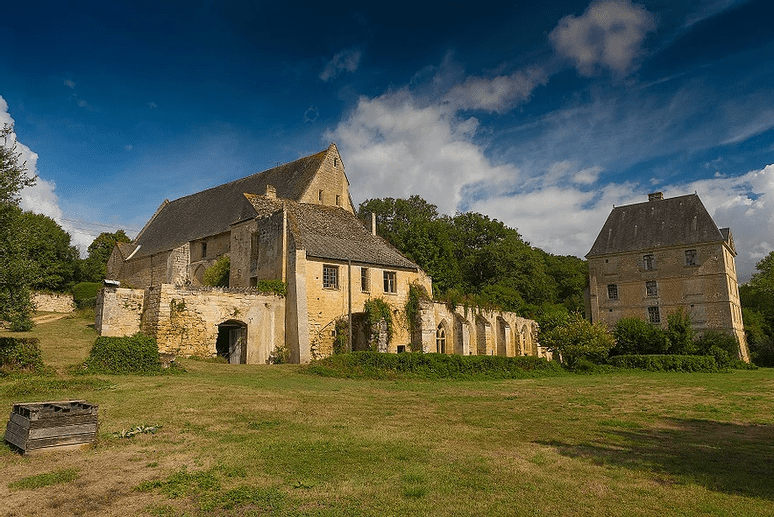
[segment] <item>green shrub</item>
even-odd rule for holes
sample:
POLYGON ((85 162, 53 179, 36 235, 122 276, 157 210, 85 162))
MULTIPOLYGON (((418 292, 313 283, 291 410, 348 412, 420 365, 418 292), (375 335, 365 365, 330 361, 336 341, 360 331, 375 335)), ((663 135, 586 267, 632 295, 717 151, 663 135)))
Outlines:
POLYGON ((28 372, 35 371, 39 371, 43 369, 43 363, 38 338, 18 338, 0 337, 0 372, 5 373, 24 371, 28 372))
POLYGON ((270 293, 285 297, 287 294, 287 287, 286 283, 279 279, 273 280, 259 280, 254 288, 258 291, 264 293, 270 293))
POLYGON ((609 358, 609 363, 618 368, 635 369, 650 371, 700 372, 718 372, 718 365, 714 357, 710 355, 701 356, 695 355, 620 355, 609 358))
POLYGON ((604 325, 591 323, 578 313, 570 313, 563 322, 559 321, 550 329, 540 334, 540 341, 542 345, 552 351, 561 355, 562 361, 572 369, 580 358, 585 358, 594 363, 600 364, 605 362, 611 349, 616 343, 612 335, 604 325))
POLYGON ((697 353, 696 345, 694 341, 695 331, 693 330, 692 323, 689 313, 681 307, 678 310, 667 315, 667 327, 666 332, 669 342, 669 354, 678 355, 691 355, 697 353))
POLYGON ((93 307, 96 305, 96 298, 102 286, 102 284, 98 282, 82 282, 75 285, 72 290, 74 303, 78 309, 83 309, 93 307))
POLYGON ((354 352, 334 355, 311 363, 303 371, 323 376, 355 378, 380 378, 404 376, 433 379, 445 378, 454 379, 488 378, 501 379, 540 377, 562 375, 565 371, 558 362, 530 356, 509 357, 495 356, 467 356, 430 353, 426 354, 397 354, 370 352, 354 352))
POLYGON ((716 355, 712 351, 713 347, 724 350, 728 355, 730 359, 737 359, 739 355, 739 344, 737 338, 730 334, 721 331, 713 330, 708 330, 695 340, 695 344, 698 354, 703 355, 716 355))
POLYGON ((229 287, 230 263, 230 259, 228 255, 224 255, 219 257, 213 265, 205 270, 203 277, 203 282, 205 286, 222 287, 229 287))
POLYGON ((87 359, 84 364, 84 370, 90 373, 115 374, 154 374, 162 371, 157 344, 154 338, 138 333, 129 337, 98 337, 95 342, 87 359))
POLYGON ((662 329, 639 318, 623 318, 616 323, 612 332, 616 342, 615 346, 610 350, 610 355, 645 354, 665 354, 669 348, 669 341, 667 335, 662 329))

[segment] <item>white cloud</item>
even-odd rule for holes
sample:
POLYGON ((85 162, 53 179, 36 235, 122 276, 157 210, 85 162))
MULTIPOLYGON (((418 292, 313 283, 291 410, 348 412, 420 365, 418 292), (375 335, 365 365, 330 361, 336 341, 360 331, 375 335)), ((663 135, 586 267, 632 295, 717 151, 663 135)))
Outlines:
POLYGON ((528 100, 535 88, 547 83, 548 77, 544 71, 538 68, 533 68, 524 72, 519 71, 509 75, 499 76, 491 79, 479 77, 468 77, 463 83, 456 86, 449 91, 444 100, 454 108, 464 110, 473 110, 477 109, 493 112, 507 112, 517 104, 528 100))
POLYGON ((624 74, 632 69, 635 59, 640 55, 642 44, 648 32, 655 28, 654 17, 643 7, 632 3, 627 0, 603 0, 592 3, 580 17, 570 15, 563 17, 549 36, 557 52, 573 61, 579 73, 586 76, 593 75, 600 65, 620 74, 624 74))
POLYGON ((70 79, 66 79, 65 81, 64 79, 64 85, 71 89, 75 89, 75 87, 76 83, 70 79))
POLYGON ((325 82, 329 81, 337 77, 342 71, 353 72, 358 68, 361 56, 361 51, 357 49, 353 48, 343 50, 335 54, 333 58, 328 62, 318 77, 325 82))
MULTIPOLYGON (((63 213, 59 205, 59 200, 55 190, 55 182, 43 179, 39 176, 37 168, 38 155, 18 140, 14 133, 13 137, 16 142, 17 150, 20 154, 20 158, 25 164, 29 175, 38 176, 35 185, 23 189, 20 193, 20 207, 24 210, 41 214, 51 217, 66 231, 71 235, 71 243, 79 248, 83 256, 87 247, 93 240, 93 236, 80 232, 69 223, 63 220, 63 213)), ((8 111, 8 106, 5 100, 0 95, 0 126, 5 124, 11 125, 15 122, 8 111)))

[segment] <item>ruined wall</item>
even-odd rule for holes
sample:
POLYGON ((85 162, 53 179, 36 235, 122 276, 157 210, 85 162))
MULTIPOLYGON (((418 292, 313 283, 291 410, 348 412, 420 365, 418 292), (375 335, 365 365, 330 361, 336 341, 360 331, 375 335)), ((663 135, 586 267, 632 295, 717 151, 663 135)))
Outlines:
POLYGON ((538 326, 535 321, 521 317, 513 313, 507 312, 482 310, 477 308, 458 307, 453 310, 441 303, 424 302, 420 308, 420 324, 421 328, 418 332, 421 337, 423 350, 427 352, 466 355, 497 355, 510 357, 524 355, 546 357, 546 353, 538 344, 538 326), (443 328, 445 343, 445 351, 439 350, 438 333, 439 326, 443 328))
POLYGON ((231 268, 229 280, 231 287, 248 287, 250 275, 252 239, 258 228, 256 221, 252 219, 232 225, 230 235, 230 260, 231 268))
POLYGON ((98 293, 95 309, 95 328, 100 336, 116 337, 129 336, 141 331, 141 320, 144 306, 145 294, 144 290, 124 288, 105 287, 98 293))
POLYGON ((68 313, 73 311, 75 307, 72 294, 33 292, 31 299, 36 311, 42 311, 62 313, 68 313))
POLYGON ((181 274, 176 276, 171 274, 167 283, 176 284, 183 284, 187 279, 193 286, 202 286, 204 274, 205 270, 213 265, 221 256, 229 254, 230 246, 230 232, 223 232, 223 233, 205 238, 191 241, 188 246, 189 251, 187 257, 181 257, 181 261, 185 259, 184 266, 182 262, 176 270, 181 274))
POLYGON ((200 288, 164 285, 147 289, 145 313, 142 324, 143 332, 156 337, 160 351, 185 356, 213 357, 217 354, 216 345, 219 324, 229 321, 244 323, 247 328, 247 364, 266 363, 274 348, 285 346, 285 299, 278 296, 259 293, 250 289, 200 288))

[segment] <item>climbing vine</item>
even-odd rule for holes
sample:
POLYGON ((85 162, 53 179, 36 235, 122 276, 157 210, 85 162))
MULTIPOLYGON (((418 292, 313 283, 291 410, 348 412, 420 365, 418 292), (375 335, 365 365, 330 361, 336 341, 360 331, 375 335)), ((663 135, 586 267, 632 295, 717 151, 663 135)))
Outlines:
POLYGON ((333 344, 333 354, 342 354, 349 351, 348 337, 349 325, 347 318, 342 317, 335 321, 335 338, 333 344))
POLYGON ((380 298, 373 298, 365 302, 364 307, 364 311, 366 315, 366 320, 369 330, 370 338, 369 342, 372 349, 378 348, 378 340, 380 331, 381 321, 385 322, 387 334, 387 343, 391 343, 394 333, 394 326, 391 309, 387 303, 380 298))

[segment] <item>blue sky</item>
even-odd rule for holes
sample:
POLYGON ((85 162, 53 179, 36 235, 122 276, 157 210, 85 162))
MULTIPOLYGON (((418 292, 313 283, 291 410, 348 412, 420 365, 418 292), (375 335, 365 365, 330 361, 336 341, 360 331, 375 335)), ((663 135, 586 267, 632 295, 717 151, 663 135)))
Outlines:
POLYGON ((554 253, 584 256, 613 206, 646 200, 648 192, 663 191, 666 197, 697 192, 720 227, 731 227, 738 251, 737 268, 741 281, 748 280, 756 262, 774 248, 774 8, 766 1, 581 1, 541 2, 380 2, 295 3, 230 1, 36 2, 5 5, 0 23, 0 122, 14 122, 21 151, 40 179, 37 186, 23 193, 23 207, 54 216, 82 247, 103 230, 139 230, 165 198, 174 199, 323 149, 334 140, 342 153, 355 203, 374 197, 420 195, 447 213, 469 210, 485 213, 517 229, 534 245, 554 253))

